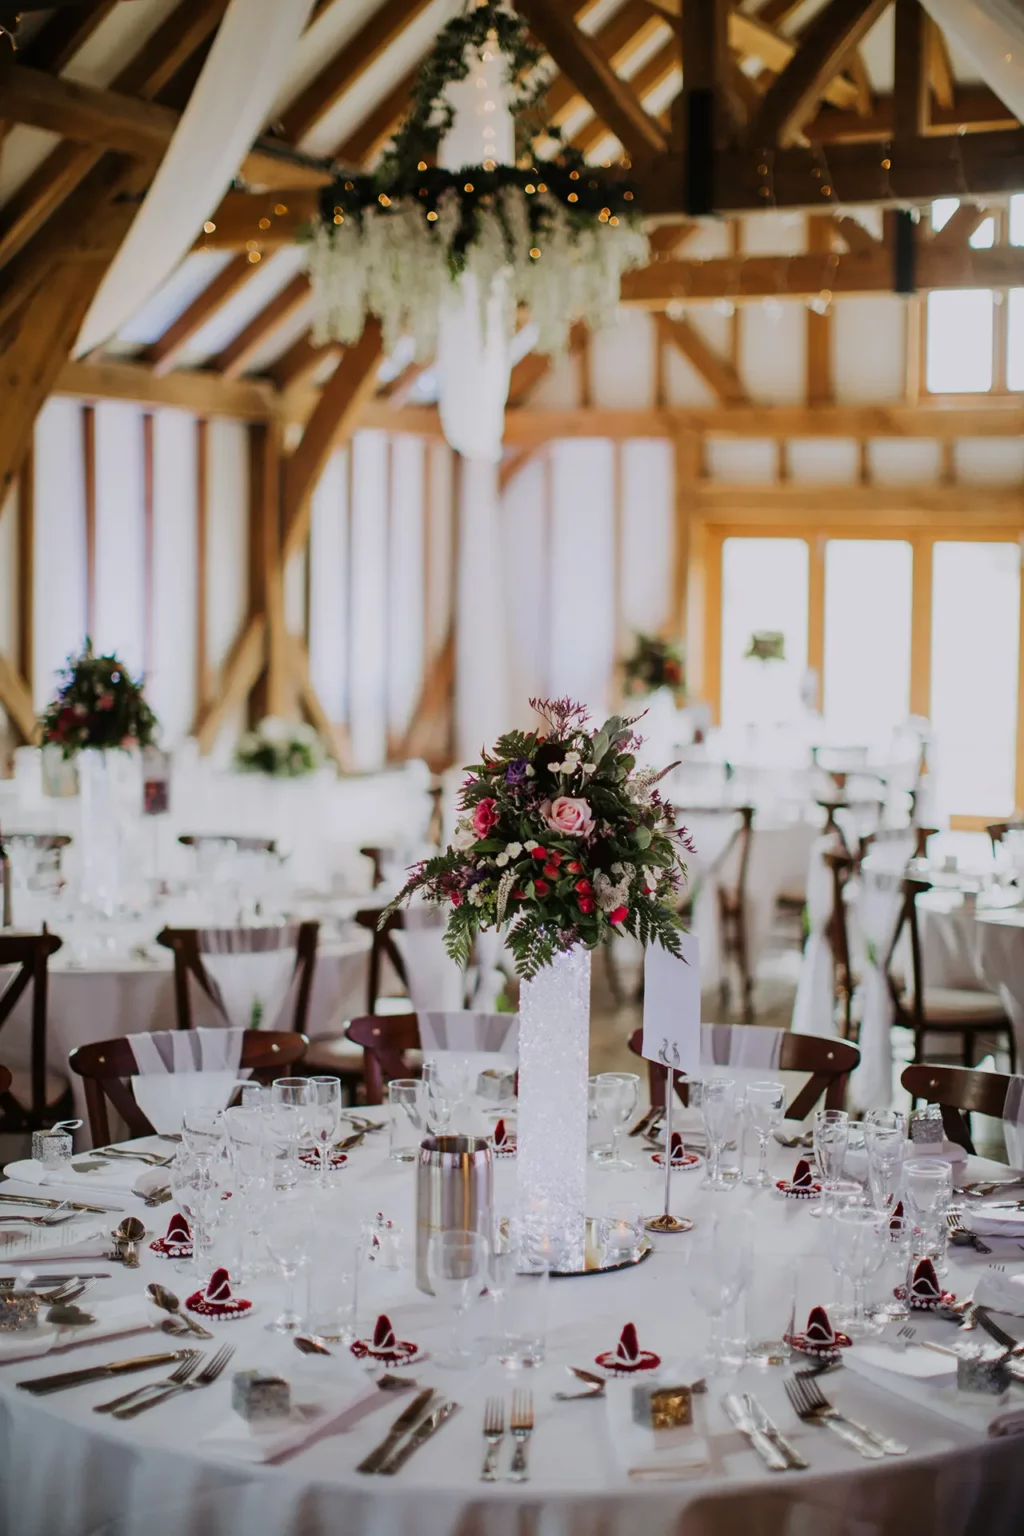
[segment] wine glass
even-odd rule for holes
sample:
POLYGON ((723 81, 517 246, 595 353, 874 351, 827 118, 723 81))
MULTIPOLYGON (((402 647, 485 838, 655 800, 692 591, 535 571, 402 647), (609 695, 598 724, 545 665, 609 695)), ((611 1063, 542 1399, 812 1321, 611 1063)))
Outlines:
POLYGON ((455 1312, 449 1349, 434 1356, 436 1365, 465 1369, 473 1363, 473 1353, 465 1348, 461 1336, 463 1318, 471 1304, 484 1290, 488 1277, 488 1247, 486 1238, 479 1232, 464 1230, 434 1232, 429 1240, 427 1256, 428 1277, 435 1297, 449 1304, 455 1312))
POLYGON ((735 1081, 727 1078, 712 1078, 702 1083, 701 1110, 705 1130, 707 1151, 707 1168, 700 1187, 708 1190, 723 1191, 733 1188, 733 1182, 723 1177, 721 1170, 722 1152, 734 1129, 736 1114, 735 1081))
POLYGON ((260 1273, 262 1267, 257 1255, 263 1220, 271 1196, 271 1166, 261 1111, 237 1105, 225 1111, 229 1155, 234 1175, 234 1196, 241 1206, 242 1235, 238 1274, 240 1280, 252 1279, 260 1273))
POLYGON ((832 1233, 840 1272, 851 1282, 853 1293, 853 1309, 836 1315, 850 1337, 864 1337, 881 1331, 884 1322, 869 1317, 866 1306, 867 1282, 881 1267, 885 1259, 889 1239, 888 1222, 885 1215, 869 1206, 848 1206, 835 1212, 832 1233))
POLYGON ((220 1180, 215 1176, 210 1156, 193 1154, 183 1145, 177 1153, 169 1171, 169 1186, 178 1209, 188 1222, 191 1229, 193 1256, 175 1265, 178 1272, 191 1274, 206 1279, 211 1269, 214 1231, 220 1212, 222 1190, 220 1180))
POLYGON ((456 1102, 456 1096, 452 1084, 440 1063, 436 1059, 423 1063, 422 1080, 425 1086, 428 1127, 433 1135, 445 1135, 449 1129, 456 1102))
POLYGON ((910 1212, 922 1232, 924 1250, 941 1266, 944 1258, 944 1217, 952 1196, 953 1182, 953 1168, 947 1160, 926 1158, 907 1161, 903 1166, 904 1189, 910 1212))
POLYGON ((315 1076, 309 1080, 313 1099, 309 1114, 309 1120, 314 1142, 319 1155, 319 1181, 321 1188, 325 1188, 332 1147, 338 1136, 341 1120, 341 1081, 334 1076, 315 1076))
POLYGON ((849 1117, 847 1111, 830 1109, 820 1109, 815 1112, 813 1128, 814 1149, 818 1163, 822 1182, 822 1199, 812 1208, 810 1215, 818 1217, 827 1214, 831 1215, 834 1209, 833 1187, 841 1177, 845 1160, 849 1133, 849 1117))
POLYGON ((614 1124, 617 1095, 615 1085, 603 1080, 603 1074, 594 1074, 588 1080, 588 1152, 594 1162, 602 1164, 613 1155, 611 1149, 614 1136, 614 1124))
POLYGON ((182 1141, 187 1150, 194 1156, 212 1159, 223 1149, 225 1128, 223 1111, 206 1105, 185 1108, 182 1120, 182 1141))
POLYGON ((314 1224, 306 1201, 294 1189, 279 1193, 269 1206, 264 1228, 267 1247, 271 1257, 278 1266, 286 1283, 287 1294, 285 1308, 277 1318, 266 1325, 268 1331, 290 1333, 301 1327, 297 1296, 297 1281, 300 1271, 309 1263, 312 1245, 314 1224))
POLYGON ((596 1075, 598 1081, 610 1095, 613 1132, 611 1156, 600 1161, 604 1169, 614 1171, 632 1171, 636 1164, 623 1156, 621 1151, 620 1140, 626 1126, 635 1115, 639 1099, 640 1080, 638 1074, 619 1072, 604 1072, 596 1075))
POLYGON ((905 1125, 892 1124, 866 1120, 864 1130, 868 1167, 868 1182, 873 1202, 878 1209, 891 1212, 897 1200, 902 1179, 902 1166, 906 1150, 905 1125))
POLYGON ((752 1270, 752 1243, 749 1225, 741 1220, 725 1221, 716 1218, 698 1228, 688 1249, 688 1280, 696 1303, 708 1316, 710 1324, 706 1355, 703 1364, 706 1374, 715 1375, 726 1365, 722 1333, 722 1319, 739 1298, 748 1284, 752 1270))
POLYGON ((270 1124, 275 1137, 284 1147, 288 1156, 288 1177, 293 1184, 297 1177, 298 1150, 303 1137, 308 1134, 310 1109, 313 1103, 313 1090, 308 1078, 289 1077, 276 1079, 271 1088, 270 1124))
POLYGON ((746 1116, 759 1141, 759 1164, 756 1173, 745 1177, 744 1183, 757 1187, 768 1187, 772 1182, 766 1166, 769 1138, 782 1122, 785 1108, 785 1089, 783 1084, 771 1081, 748 1083, 746 1091, 746 1116))

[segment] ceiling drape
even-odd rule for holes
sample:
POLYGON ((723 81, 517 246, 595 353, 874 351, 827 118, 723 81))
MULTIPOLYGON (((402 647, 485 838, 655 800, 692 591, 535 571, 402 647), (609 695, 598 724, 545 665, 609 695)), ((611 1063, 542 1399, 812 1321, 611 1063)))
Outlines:
POLYGON ((1020 0, 922 0, 924 7, 940 27, 974 63, 980 76, 1017 118, 1024 120, 1024 6, 1020 0))

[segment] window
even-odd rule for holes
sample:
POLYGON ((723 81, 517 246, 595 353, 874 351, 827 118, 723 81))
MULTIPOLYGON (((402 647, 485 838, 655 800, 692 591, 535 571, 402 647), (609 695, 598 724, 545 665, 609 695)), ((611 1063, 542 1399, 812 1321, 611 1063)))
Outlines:
POLYGON ((722 728, 734 733, 751 724, 768 725, 794 721, 801 715, 800 687, 807 664, 808 548, 804 539, 754 538, 726 538, 723 547, 722 580, 722 728), (747 658, 751 636, 764 631, 783 635, 784 661, 747 658))
POLYGON ((1011 197, 1009 203, 1009 244, 1016 246, 1024 245, 1024 194, 1018 194, 1011 197))
POLYGON ((825 622, 823 700, 827 740, 872 745, 884 756, 895 730, 905 722, 909 713, 912 577, 912 546, 904 540, 838 539, 828 541, 825 553, 825 622))
POLYGON ((927 354, 926 385, 929 392, 977 393, 991 390, 993 382, 993 293, 986 289, 964 289, 932 292, 928 295, 926 341, 927 354))
POLYGON ((1006 302, 1007 312, 1007 387, 1011 390, 1024 390, 1024 289, 1009 289, 1006 302))
POLYGON ((934 741, 933 768, 937 806, 943 815, 1004 815, 1014 808, 1019 649, 1020 551, 1018 544, 941 541, 934 545, 931 654, 931 718, 934 741))

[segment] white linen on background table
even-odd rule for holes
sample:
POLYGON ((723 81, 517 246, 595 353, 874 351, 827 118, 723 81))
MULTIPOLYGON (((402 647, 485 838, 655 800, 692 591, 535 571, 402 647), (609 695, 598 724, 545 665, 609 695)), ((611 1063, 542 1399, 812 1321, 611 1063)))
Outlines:
MULTIPOLYGON (((512 1376, 493 1365, 467 1372, 443 1371, 425 1358, 412 1374, 462 1404, 463 1410, 395 1479, 362 1479, 353 1467, 382 1436, 403 1402, 379 1393, 355 1425, 324 1436, 274 1467, 244 1465, 218 1451, 213 1438, 225 1423, 232 1371, 252 1366, 281 1371, 299 1385, 336 1379, 332 1360, 299 1356, 288 1340, 267 1333, 263 1325, 281 1300, 279 1288, 267 1282, 248 1291, 260 1310, 216 1329, 216 1341, 235 1344, 236 1355, 223 1380, 124 1424, 93 1414, 92 1406, 114 1395, 109 1381, 40 1400, 15 1391, 19 1368, 0 1369, 0 1532, 5 1536, 286 1536, 518 1536, 525 1530, 545 1536, 719 1536, 738 1530, 764 1536, 1019 1536, 1024 1474, 1019 1451, 844 1371, 828 1378, 828 1393, 841 1408, 912 1445, 909 1458, 864 1463, 831 1434, 796 1422, 784 1396, 782 1372, 751 1367, 725 1384, 715 1381, 701 1408, 710 1470, 666 1486, 628 1482, 610 1441, 603 1403, 555 1404, 551 1393, 569 1382, 564 1364, 588 1364, 599 1350, 613 1346, 626 1320, 637 1323, 641 1347, 656 1349, 675 1371, 686 1369, 707 1330, 686 1285, 687 1237, 658 1239, 653 1257, 633 1271, 550 1283, 549 1362, 526 1376, 512 1376), (516 1386, 533 1390, 536 1416, 529 1484, 479 1484, 484 1398, 516 1386), (720 1396, 732 1389, 751 1390, 811 1463, 811 1470, 783 1478, 766 1473, 724 1414, 720 1396)), ((819 1227, 802 1205, 740 1188, 716 1198, 687 1183, 676 1205, 702 1223, 717 1209, 749 1222, 759 1255, 794 1255, 803 1302, 827 1299, 830 1270, 819 1227)), ((413 1170, 389 1161, 384 1134, 366 1139, 326 1197, 340 1231, 381 1209, 412 1239, 413 1170)), ((447 1337, 447 1314, 413 1289, 409 1271, 363 1279, 362 1328, 385 1303, 398 1334, 431 1349, 447 1337)), ((619 1176, 593 1169, 589 1196, 596 1211, 611 1199, 635 1198, 653 1209, 662 1186, 655 1169, 619 1176)), ((141 1273, 118 1272, 102 1294, 138 1292, 153 1278, 180 1288, 170 1267, 143 1248, 141 1273)), ((965 1294, 986 1261, 959 1248, 951 1255, 950 1287, 965 1294)), ((496 1168, 496 1206, 512 1207, 515 1163, 496 1168)), ((114 1358, 110 1345, 76 1350, 76 1365, 114 1358)), ((793 1153, 772 1148, 773 1172, 789 1172, 793 1153)), ((950 1326, 925 1318, 922 1332, 950 1326)), ((971 1177, 992 1168, 975 1158, 971 1177)))
POLYGON ((977 966, 986 986, 997 992, 1001 1003, 1011 1022, 1015 1037, 1018 1063, 1024 1063, 1024 907, 998 911, 979 911, 976 918, 974 936, 977 966))

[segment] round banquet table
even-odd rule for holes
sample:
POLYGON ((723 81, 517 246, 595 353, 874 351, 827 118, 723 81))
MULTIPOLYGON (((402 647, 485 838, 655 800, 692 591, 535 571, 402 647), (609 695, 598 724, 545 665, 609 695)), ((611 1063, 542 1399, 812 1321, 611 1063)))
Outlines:
POLYGON ((1012 1023, 1016 1042, 1018 1063, 1024 1062, 1024 908, 1017 907, 999 911, 979 911, 976 915, 975 931, 976 963, 986 985, 999 994, 1001 1003, 1012 1023))
MULTIPOLYGON (((695 1433, 707 1442, 707 1468, 669 1483, 630 1482, 603 1402, 554 1402, 553 1390, 570 1385, 566 1364, 590 1365, 632 1319, 643 1347, 656 1350, 686 1378, 707 1330, 686 1286, 687 1235, 660 1238, 646 1263, 616 1274, 551 1281, 547 1362, 515 1376, 491 1362, 463 1372, 435 1367, 428 1352, 447 1335, 447 1313, 415 1290, 408 1270, 361 1279, 360 1331, 386 1308, 399 1338, 415 1339, 427 1353, 411 1374, 463 1408, 394 1478, 359 1476, 354 1466, 383 1436, 404 1399, 380 1392, 363 1412, 327 1425, 319 1439, 274 1465, 251 1465, 229 1457, 213 1441, 230 1419, 230 1371, 257 1366, 286 1373, 297 1396, 319 1371, 320 1388, 339 1365, 334 1359, 301 1356, 285 1338, 264 1331, 282 1298, 271 1280, 246 1288, 258 1309, 251 1317, 212 1327, 237 1349, 228 1373, 214 1384, 123 1423, 90 1411, 124 1387, 106 1380, 40 1399, 15 1390, 16 1380, 162 1348, 164 1334, 85 1345, 45 1360, 0 1365, 0 1531, 18 1536, 447 1536, 717 1536, 742 1531, 747 1536, 1018 1536, 1024 1497, 1024 1460, 1014 1439, 988 1439, 981 1428, 940 1416, 845 1369, 826 1377, 828 1395, 842 1411, 910 1444, 907 1457, 866 1462, 824 1429, 799 1424, 787 1405, 781 1369, 747 1365, 738 1376, 712 1378, 708 1394, 695 1400, 695 1433), (532 1388, 536 1416, 528 1483, 480 1483, 483 1400, 515 1387, 532 1388), (736 1388, 751 1390, 811 1465, 806 1472, 768 1473, 725 1417, 720 1398, 736 1388)), ((793 1256, 800 1309, 831 1299, 836 1284, 823 1251, 828 1238, 804 1204, 740 1187, 714 1197, 697 1190, 698 1175, 676 1173, 674 1207, 704 1223, 715 1209, 751 1224, 759 1261, 772 1254, 793 1256)), ((354 1237, 361 1219, 382 1210, 409 1236, 413 1229, 413 1171, 388 1160, 385 1134, 370 1137, 334 1179, 317 1217, 354 1237)), ((593 1211, 624 1195, 655 1208, 660 1181, 653 1170, 615 1175, 594 1170, 589 1193, 593 1211)), ((89 1295, 141 1294, 147 1280, 158 1279, 185 1295, 187 1280, 144 1248, 141 1272, 118 1271, 89 1295)), ((947 1284, 964 1295, 984 1260, 957 1248, 947 1284)), ((509 1208, 514 1192, 514 1162, 496 1169, 496 1206, 509 1208)), ((918 1315, 918 1335, 949 1338, 950 1324, 918 1315)), ((148 1226, 163 1230, 170 1207, 140 1208, 148 1226)), ((790 1172, 795 1154, 772 1148, 775 1173, 790 1172)))

